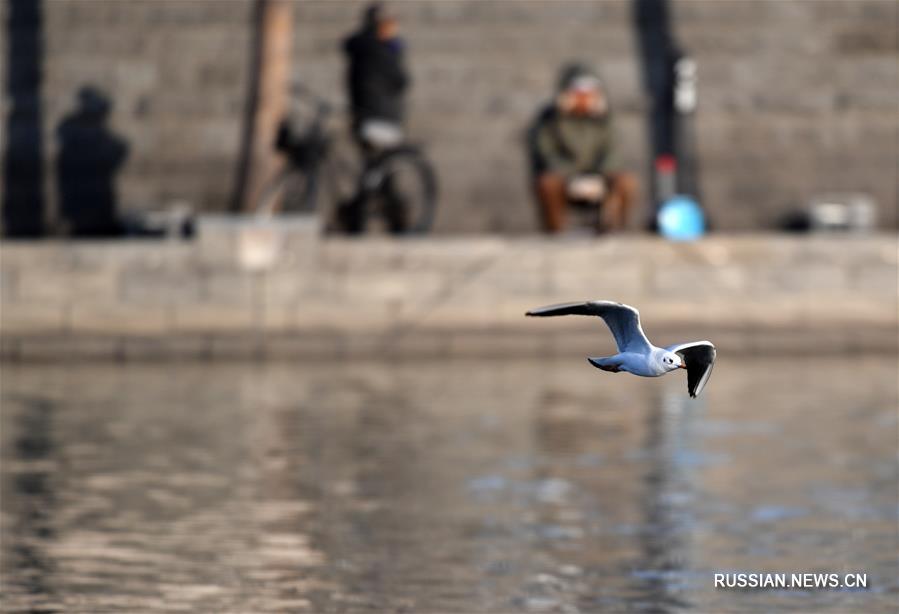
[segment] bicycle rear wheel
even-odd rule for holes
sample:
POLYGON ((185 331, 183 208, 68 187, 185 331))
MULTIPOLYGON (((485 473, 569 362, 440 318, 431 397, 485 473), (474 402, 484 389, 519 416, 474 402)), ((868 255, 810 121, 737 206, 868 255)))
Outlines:
POLYGON ((429 163, 417 149, 408 147, 393 150, 384 154, 368 171, 380 179, 375 193, 380 205, 378 213, 383 217, 389 231, 394 234, 418 234, 428 232, 432 227, 435 214, 437 194, 437 185, 435 173, 429 163))

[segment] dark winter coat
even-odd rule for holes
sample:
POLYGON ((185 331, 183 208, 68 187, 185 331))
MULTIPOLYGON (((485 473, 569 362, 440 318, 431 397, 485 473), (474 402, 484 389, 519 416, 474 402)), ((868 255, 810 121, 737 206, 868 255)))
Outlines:
POLYGON ((364 28, 344 41, 344 50, 348 57, 349 63, 347 79, 353 118, 356 124, 369 119, 381 119, 401 123, 404 116, 404 104, 403 95, 409 85, 410 80, 404 66, 404 53, 401 40, 382 41, 377 38, 373 28, 364 28))

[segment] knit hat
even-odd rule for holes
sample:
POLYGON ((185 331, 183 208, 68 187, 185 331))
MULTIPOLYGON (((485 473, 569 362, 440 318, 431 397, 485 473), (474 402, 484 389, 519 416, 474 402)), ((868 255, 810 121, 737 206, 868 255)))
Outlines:
POLYGON ((594 70, 584 63, 580 62, 570 62, 561 69, 558 76, 557 89, 560 92, 571 89, 602 89, 602 82, 598 75, 594 70))

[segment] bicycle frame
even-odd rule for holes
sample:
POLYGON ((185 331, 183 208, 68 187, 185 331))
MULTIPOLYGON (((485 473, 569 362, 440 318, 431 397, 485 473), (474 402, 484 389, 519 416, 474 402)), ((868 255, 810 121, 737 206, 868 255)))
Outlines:
MULTIPOLYGON (((291 125, 285 121, 279 130, 277 147, 286 154, 286 166, 265 189, 256 210, 260 215, 273 215, 282 207, 280 196, 297 195, 298 210, 316 212, 322 217, 326 230, 342 225, 339 218, 344 207, 357 208, 366 218, 371 214, 370 207, 382 203, 378 196, 387 188, 385 183, 392 174, 390 159, 394 156, 408 156, 421 159, 416 164, 424 165, 425 180, 429 190, 424 207, 427 211, 424 224, 412 224, 416 228, 429 227, 433 216, 433 200, 436 188, 433 172, 417 145, 405 143, 369 152, 360 168, 358 163, 348 161, 349 156, 335 148, 337 140, 327 125, 327 119, 331 112, 331 105, 302 88, 295 90, 302 95, 301 100, 312 100, 315 109, 302 132, 291 133, 291 125), (296 183, 291 191, 291 177, 302 178, 302 184, 296 183), (320 192, 326 192, 324 206, 319 206, 320 192)), ((379 209, 377 216, 391 215, 379 209)))

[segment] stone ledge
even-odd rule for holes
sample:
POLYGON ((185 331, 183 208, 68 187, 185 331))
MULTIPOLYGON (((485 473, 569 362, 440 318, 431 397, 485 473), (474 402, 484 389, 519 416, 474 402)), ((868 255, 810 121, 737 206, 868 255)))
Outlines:
MULTIPOLYGON (((485 237, 408 240, 321 240, 287 231, 278 239, 279 251, 264 268, 243 269, 233 241, 163 242, 45 243, 0 243, 0 323, 5 357, 51 356, 56 348, 65 355, 141 357, 213 357, 235 355, 284 356, 429 355, 533 353, 558 338, 596 330, 579 320, 525 321, 522 313, 536 305, 590 298, 609 298, 640 306, 647 333, 661 344, 667 331, 683 331, 687 340, 701 331, 720 331, 731 351, 814 351, 819 345, 832 351, 886 347, 897 323, 899 241, 895 235, 851 236, 716 235, 695 244, 674 244, 643 236, 617 236, 599 241, 485 237)), ((591 335, 591 344, 603 342, 591 335)))

